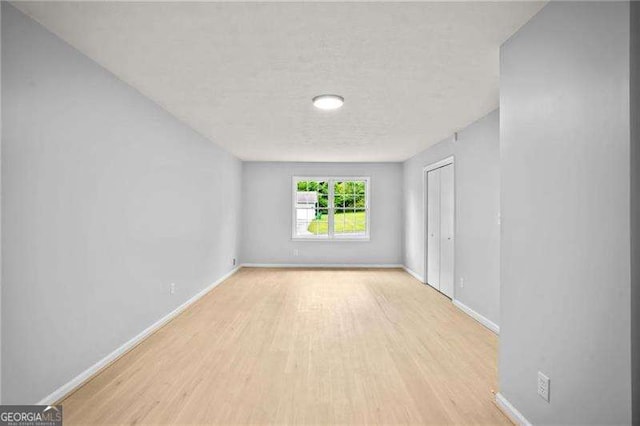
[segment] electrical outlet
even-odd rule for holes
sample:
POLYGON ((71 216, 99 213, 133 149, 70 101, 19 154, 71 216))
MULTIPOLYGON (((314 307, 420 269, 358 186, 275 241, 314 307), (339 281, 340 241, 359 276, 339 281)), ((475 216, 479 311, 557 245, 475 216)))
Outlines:
POLYGON ((169 290, 171 295, 175 294, 175 283, 171 283, 170 285, 170 289, 169 290))
POLYGON ((297 249, 293 249, 293 256, 299 256, 299 250, 297 249))
POLYGON ((464 277, 460 277, 460 287, 463 288, 464 288, 464 277))
POLYGON ((541 372, 538 372, 537 385, 537 391, 540 397, 546 401, 550 403, 550 379, 546 375, 541 372))

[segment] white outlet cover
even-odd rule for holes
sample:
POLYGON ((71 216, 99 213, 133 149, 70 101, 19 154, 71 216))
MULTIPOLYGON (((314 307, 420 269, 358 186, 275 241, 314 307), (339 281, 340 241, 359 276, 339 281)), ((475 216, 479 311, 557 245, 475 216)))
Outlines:
POLYGON ((538 372, 538 380, 537 391, 540 397, 546 401, 550 403, 550 379, 546 375, 541 372, 538 372))

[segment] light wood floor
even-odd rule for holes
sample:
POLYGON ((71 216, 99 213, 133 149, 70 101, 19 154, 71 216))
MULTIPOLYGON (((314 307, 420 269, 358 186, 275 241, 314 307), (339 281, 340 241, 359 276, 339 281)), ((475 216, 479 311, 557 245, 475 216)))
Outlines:
POLYGON ((242 269, 168 324, 63 401, 65 424, 436 424, 511 424, 494 405, 492 391, 496 389, 497 337, 454 307, 448 299, 400 270, 242 269))

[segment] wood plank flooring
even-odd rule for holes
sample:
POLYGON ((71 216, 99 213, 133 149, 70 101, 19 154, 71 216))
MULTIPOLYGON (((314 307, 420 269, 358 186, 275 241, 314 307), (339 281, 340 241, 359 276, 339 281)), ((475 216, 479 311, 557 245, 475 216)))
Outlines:
POLYGON ((447 298, 400 270, 257 269, 244 268, 205 296, 182 314, 99 374, 63 401, 65 424, 495 424, 511 424, 494 404, 491 391, 496 389, 497 337, 453 306, 447 298))

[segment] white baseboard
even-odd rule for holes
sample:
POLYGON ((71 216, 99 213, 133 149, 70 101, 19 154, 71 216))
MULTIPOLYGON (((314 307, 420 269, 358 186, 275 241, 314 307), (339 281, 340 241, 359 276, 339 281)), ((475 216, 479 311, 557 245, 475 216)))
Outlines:
POLYGON ((328 263, 330 264, 322 263, 323 264, 315 263, 301 263, 297 264, 281 263, 245 263, 241 265, 241 267, 254 268, 403 268, 403 265, 399 264, 338 264, 328 263))
POLYGON ((403 265, 402 267, 404 270, 415 278, 422 283, 426 283, 426 281, 422 276, 418 274, 414 271, 407 267, 403 265))
POLYGON ((531 424, 504 396, 500 393, 496 393, 496 402, 501 411, 515 423, 521 426, 531 426, 531 424))
POLYGON ((469 307, 458 300, 454 299, 453 304, 461 310, 470 316, 490 330, 497 334, 500 332, 500 327, 496 324, 490 320, 475 311, 469 307))
POLYGON ((59 388, 39 401, 37 405, 49 405, 61 400, 66 396, 88 381, 92 377, 113 362, 132 349, 145 339, 156 331, 210 291, 238 271, 241 267, 237 267, 232 270, 205 288, 163 317, 99 361, 59 388))

